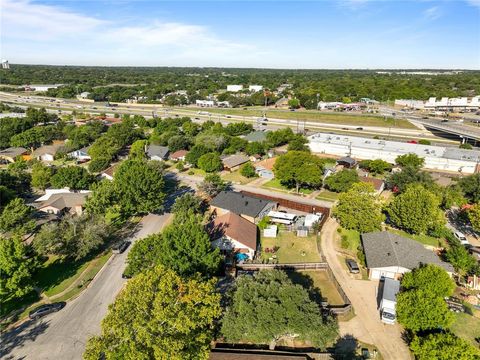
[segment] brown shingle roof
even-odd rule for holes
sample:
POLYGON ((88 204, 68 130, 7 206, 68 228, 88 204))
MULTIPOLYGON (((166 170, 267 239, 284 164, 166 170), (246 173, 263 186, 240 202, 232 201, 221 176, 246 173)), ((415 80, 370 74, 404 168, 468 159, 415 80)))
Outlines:
POLYGON ((382 186, 384 183, 384 181, 380 179, 369 177, 360 177, 359 180, 365 183, 369 183, 372 184, 375 190, 378 191, 382 188, 382 186))
POLYGON ((170 159, 178 159, 182 157, 185 157, 188 153, 188 151, 186 150, 178 150, 170 155, 170 159))
POLYGON ((225 158, 222 161, 225 167, 230 168, 236 167, 249 161, 248 157, 242 154, 235 154, 237 155, 232 155, 225 158))
POLYGON ((232 212, 229 212, 216 218, 213 222, 211 229, 212 238, 217 239, 222 236, 227 236, 254 250, 257 248, 257 226, 249 221, 232 212))
POLYGON ((54 194, 39 207, 39 209, 49 206, 62 210, 65 208, 71 208, 77 206, 84 206, 86 199, 89 194, 87 193, 61 193, 59 194, 54 194))
POLYGON ((115 171, 116 171, 119 164, 114 164, 103 171, 102 174, 108 175, 109 176, 113 178, 115 171))

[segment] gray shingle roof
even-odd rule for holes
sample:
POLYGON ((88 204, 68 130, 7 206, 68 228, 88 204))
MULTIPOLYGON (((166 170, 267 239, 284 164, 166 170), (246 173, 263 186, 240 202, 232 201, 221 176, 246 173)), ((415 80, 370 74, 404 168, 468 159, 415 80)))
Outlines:
POLYGON ((150 158, 154 156, 157 156, 163 159, 165 159, 167 156, 169 152, 169 151, 168 147, 161 146, 155 145, 149 145, 147 149, 147 153, 150 158))
POLYGON ((452 273, 454 268, 449 264, 440 260, 440 258, 433 252, 427 249, 421 244, 414 240, 409 239, 387 231, 382 232, 375 232, 362 234, 362 242, 368 268, 373 268, 395 266, 400 266, 411 270, 417 267, 421 264, 434 264, 439 266, 452 273))
POLYGON ((222 191, 211 201, 210 205, 227 210, 239 215, 243 214, 248 216, 255 217, 268 205, 274 203, 266 200, 253 197, 239 193, 230 191, 222 191))
POLYGON ((249 161, 248 157, 242 154, 236 154, 227 157, 222 160, 223 163, 225 167, 230 168, 236 167, 249 161))

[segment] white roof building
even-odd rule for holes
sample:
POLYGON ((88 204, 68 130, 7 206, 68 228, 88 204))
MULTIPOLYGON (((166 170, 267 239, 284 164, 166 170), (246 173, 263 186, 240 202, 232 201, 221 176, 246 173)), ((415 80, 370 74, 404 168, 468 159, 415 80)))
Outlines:
POLYGON ((213 107, 215 104, 215 102, 211 100, 196 100, 196 105, 202 107, 213 107))
POLYGON ((227 91, 230 92, 235 92, 242 91, 243 89, 243 85, 227 85, 227 91))
POLYGON ((357 159, 368 160, 381 159, 390 163, 394 163, 397 156, 410 153, 413 153, 425 159, 425 168, 434 170, 445 171, 460 172, 464 174, 471 174, 478 171, 478 164, 480 161, 480 151, 438 146, 424 145, 374 139, 351 136, 322 133, 318 133, 308 137, 310 150, 314 153, 323 154, 328 154, 338 156, 350 156, 357 159))
POLYGON ((456 108, 461 109, 476 109, 480 108, 480 96, 476 96, 469 99, 470 98, 465 97, 453 98, 443 97, 438 100, 434 97, 430 97, 427 101, 407 99, 399 99, 395 100, 395 105, 418 109, 434 110, 439 109, 452 109, 452 110, 456 108))
POLYGON ((249 91, 254 92, 262 91, 263 90, 263 86, 259 85, 250 85, 248 89, 249 91))

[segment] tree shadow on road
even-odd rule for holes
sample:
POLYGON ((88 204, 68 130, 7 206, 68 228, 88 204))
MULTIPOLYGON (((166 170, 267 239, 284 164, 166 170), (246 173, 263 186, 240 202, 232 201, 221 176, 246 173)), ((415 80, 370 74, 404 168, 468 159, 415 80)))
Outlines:
POLYGON ((22 359, 9 354, 13 351, 13 349, 21 347, 27 342, 31 341, 32 342, 40 335, 46 331, 49 326, 49 321, 39 321, 29 320, 15 328, 7 332, 1 333, 0 350, 0 358, 5 360, 14 359, 22 359))

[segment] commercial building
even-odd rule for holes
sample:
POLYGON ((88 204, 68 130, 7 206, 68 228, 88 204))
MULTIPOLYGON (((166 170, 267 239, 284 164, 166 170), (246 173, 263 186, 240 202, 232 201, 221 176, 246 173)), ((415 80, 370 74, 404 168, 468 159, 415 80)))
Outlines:
POLYGON ((250 85, 248 89, 249 91, 254 92, 262 91, 263 90, 263 86, 259 85, 250 85))
POLYGON ((414 109, 425 110, 445 111, 466 110, 476 110, 480 109, 480 96, 476 96, 471 98, 464 97, 454 98, 443 97, 439 100, 434 97, 430 97, 427 101, 407 99, 401 99, 395 100, 395 105, 414 109))
POLYGON ((230 92, 238 92, 243 90, 243 85, 227 85, 227 91, 230 92))
POLYGON ((24 87, 26 91, 33 91, 44 92, 49 90, 50 89, 55 89, 63 85, 64 84, 59 84, 43 85, 39 85, 41 84, 36 85, 32 84, 33 85, 25 85, 24 87))
POLYGON ((215 106, 215 102, 212 100, 196 100, 196 106, 205 107, 211 107, 215 106))
POLYGON ((310 150, 314 153, 334 155, 340 157, 349 156, 356 159, 367 160, 381 159, 393 164, 398 156, 410 153, 414 153, 425 160, 424 168, 441 171, 446 171, 467 174, 472 174, 479 171, 480 151, 438 146, 424 145, 366 138, 351 136, 322 133, 318 133, 308 137, 310 150))

